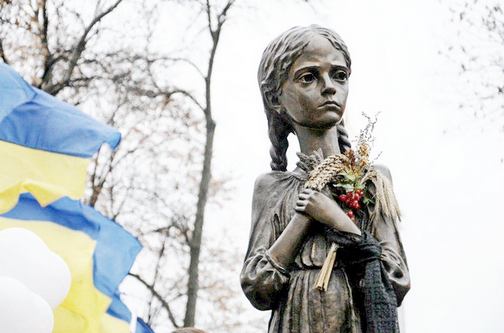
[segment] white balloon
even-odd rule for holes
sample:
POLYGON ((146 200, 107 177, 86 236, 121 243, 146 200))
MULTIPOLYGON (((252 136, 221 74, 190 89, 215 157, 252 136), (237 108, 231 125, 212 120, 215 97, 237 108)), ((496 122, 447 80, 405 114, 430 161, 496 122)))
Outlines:
POLYGON ((12 278, 8 277, 0 276, 0 332, 11 333, 51 333, 53 329, 54 321, 52 309, 44 299, 30 290, 20 282, 12 278))
POLYGON ((0 276, 7 276, 18 280, 35 293, 41 296, 54 309, 61 303, 66 296, 70 288, 71 276, 69 269, 67 265, 62 258, 50 250, 44 242, 34 233, 28 230, 20 228, 10 228, 0 231, 0 276))

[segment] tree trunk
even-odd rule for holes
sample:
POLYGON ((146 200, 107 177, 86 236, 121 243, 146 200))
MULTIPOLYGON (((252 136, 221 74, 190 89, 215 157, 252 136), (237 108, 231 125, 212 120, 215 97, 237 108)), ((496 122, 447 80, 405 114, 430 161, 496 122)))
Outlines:
POLYGON ((190 263, 188 271, 188 281, 187 300, 186 311, 184 319, 184 327, 192 327, 195 323, 195 318, 197 295, 199 287, 199 262, 205 209, 209 185, 211 177, 211 164, 213 152, 213 146, 215 127, 215 122, 211 119, 207 119, 206 134, 206 140, 202 176, 199 189, 197 208, 195 223, 190 245, 190 263))
POLYGON ((203 165, 202 176, 199 188, 197 208, 193 233, 190 244, 190 263, 188 271, 188 281, 186 311, 184 319, 184 327, 191 327, 195 325, 196 304, 198 295, 199 283, 199 266, 205 208, 206 207, 209 185, 211 178, 211 164, 213 153, 213 148, 214 136, 216 124, 212 117, 211 87, 214 61, 223 25, 225 23, 227 13, 233 4, 235 0, 229 0, 226 5, 217 16, 217 25, 215 29, 212 27, 211 10, 210 1, 206 0, 206 11, 208 19, 208 28, 213 42, 208 62, 207 72, 205 78, 205 94, 206 106, 204 109, 206 124, 206 139, 203 165))

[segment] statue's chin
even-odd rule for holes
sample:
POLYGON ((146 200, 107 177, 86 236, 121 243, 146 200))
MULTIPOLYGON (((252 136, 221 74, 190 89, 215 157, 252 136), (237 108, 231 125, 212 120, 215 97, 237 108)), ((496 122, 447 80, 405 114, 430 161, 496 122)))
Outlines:
POLYGON ((339 124, 342 120, 343 118, 339 115, 335 113, 329 113, 331 114, 326 114, 321 117, 318 119, 309 121, 302 123, 297 123, 300 125, 304 127, 323 130, 332 128, 339 124))

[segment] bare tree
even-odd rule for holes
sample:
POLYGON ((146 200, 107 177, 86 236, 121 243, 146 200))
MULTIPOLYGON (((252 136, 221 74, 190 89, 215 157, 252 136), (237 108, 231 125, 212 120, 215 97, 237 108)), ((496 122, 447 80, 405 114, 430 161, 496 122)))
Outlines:
POLYGON ((83 67, 89 63, 94 63, 96 59, 86 56, 85 52, 88 44, 98 37, 101 23, 120 5, 123 0, 116 0, 108 4, 103 4, 97 0, 91 19, 86 21, 78 11, 65 6, 64 1, 33 0, 21 2, 5 2, 1 4, 0 10, 2 11, 0 21, 3 27, 0 37, 3 61, 7 63, 19 64, 28 59, 31 60, 22 67, 31 78, 33 84, 51 94, 56 95, 63 89, 68 87, 87 86, 98 77, 86 74, 83 67), (74 19, 81 26, 79 33, 72 35, 68 35, 68 22, 74 19), (51 18, 56 18, 55 22, 50 22, 51 18), (9 47, 5 50, 4 44, 9 47))
POLYGON ((445 54, 459 66, 461 78, 465 79, 468 92, 465 100, 460 102, 460 108, 470 109, 476 117, 489 118, 493 121, 497 121, 500 126, 504 126, 502 119, 504 115, 504 6, 503 1, 493 0, 488 1, 478 0, 466 0, 461 2, 446 2, 452 16, 451 20, 456 28, 456 38, 451 39, 447 48, 440 52, 445 54))
POLYGON ((204 9, 207 19, 207 28, 212 41, 205 79, 205 106, 203 110, 205 116, 206 130, 206 140, 205 144, 203 166, 199 188, 196 215, 193 233, 190 243, 190 262, 188 272, 187 303, 184 321, 184 325, 188 327, 194 326, 196 310, 196 305, 199 283, 199 266, 205 208, 208 196, 208 192, 211 176, 211 164, 213 153, 213 147, 215 128, 215 122, 212 117, 211 88, 214 61, 222 30, 227 18, 228 11, 232 6, 235 0, 228 0, 222 8, 214 15, 214 8, 211 7, 209 0, 206 0, 204 9))

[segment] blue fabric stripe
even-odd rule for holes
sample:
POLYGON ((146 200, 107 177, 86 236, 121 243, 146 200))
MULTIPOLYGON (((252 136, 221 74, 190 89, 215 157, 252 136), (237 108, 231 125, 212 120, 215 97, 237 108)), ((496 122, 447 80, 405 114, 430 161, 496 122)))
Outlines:
POLYGON ((19 201, 15 208, 4 214, 0 215, 9 218, 21 220, 28 220, 49 221, 71 229, 84 232, 93 239, 97 240, 100 230, 101 220, 105 219, 102 215, 90 207, 84 205, 78 201, 72 200, 66 197, 58 200, 47 207, 43 208, 30 193, 25 193, 20 196, 19 201))
POLYGON ((129 309, 127 307, 120 299, 119 295, 115 294, 113 297, 112 302, 108 310, 107 309, 107 313, 119 319, 129 322, 131 321, 131 313, 129 309))
POLYGON ((94 276, 95 286, 101 291, 112 298, 116 292, 119 285, 128 273, 142 247, 139 241, 119 225, 111 220, 105 219, 100 222, 101 229, 99 235, 94 255, 94 276))
POLYGON ((7 115, 9 114, 11 110, 22 104, 26 103, 34 97, 35 93, 30 85, 20 78, 18 74, 10 67, 4 63, 0 63, 0 121, 7 115))
POLYGON ((115 150, 120 141, 120 133, 114 129, 97 121, 68 103, 63 102, 39 89, 29 86, 18 74, 5 64, 0 63, 0 98, 2 102, 0 110, 0 140, 6 141, 35 149, 81 157, 91 157, 96 153, 102 144, 107 143, 115 150), (13 90, 12 87, 20 87, 13 90))
MULTIPOLYGON (((107 313, 119 319, 129 322, 131 321, 131 313, 127 307, 120 299, 119 295, 116 294, 113 298, 111 305, 108 310, 107 313)), ((138 318, 137 321, 136 329, 135 333, 155 333, 142 319, 138 318)))
POLYGON ((148 324, 144 322, 141 318, 138 318, 137 321, 136 332, 134 333, 155 333, 148 325, 148 324))

